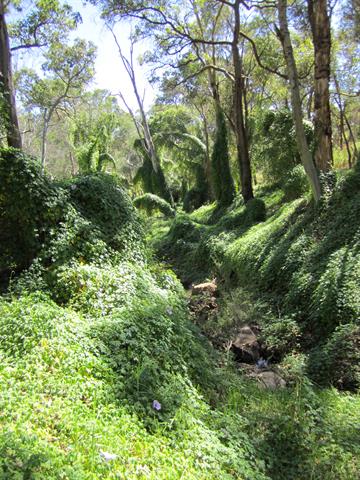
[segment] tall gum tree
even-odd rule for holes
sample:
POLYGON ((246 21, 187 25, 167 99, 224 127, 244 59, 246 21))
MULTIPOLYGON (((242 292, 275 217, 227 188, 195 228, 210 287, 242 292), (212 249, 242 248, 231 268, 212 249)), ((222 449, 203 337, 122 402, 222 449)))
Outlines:
POLYGON ((314 163, 313 159, 306 137, 303 122, 303 118, 300 93, 299 79, 288 25, 287 10, 287 0, 278 0, 277 5, 279 26, 277 32, 282 45, 285 60, 286 64, 291 96, 292 113, 295 126, 296 139, 302 163, 309 180, 315 202, 319 201, 321 197, 321 187, 318 172, 314 163))
POLYGON ((47 137, 52 118, 56 112, 65 111, 83 92, 84 88, 92 79, 94 72, 94 65, 96 49, 92 43, 77 38, 72 45, 53 44, 45 55, 45 61, 42 67, 44 74, 43 78, 39 77, 37 73, 32 71, 25 71, 20 75, 19 84, 19 89, 23 99, 23 103, 29 108, 37 109, 41 112, 42 122, 41 151, 41 159, 42 171, 45 171, 47 152, 47 137))
POLYGON ((327 0, 308 0, 308 14, 312 32, 314 51, 314 117, 315 139, 315 150, 314 157, 317 168, 322 172, 327 172, 331 169, 333 161, 332 146, 332 135, 330 101, 329 87, 330 81, 331 41, 331 35, 330 20, 327 0))
POLYGON ((10 7, 21 8, 23 2, 19 0, 0 0, 0 92, 3 104, 1 110, 5 120, 5 128, 8 145, 17 148, 22 148, 22 143, 17 114, 13 82, 12 61, 12 52, 48 46, 52 43, 60 40, 63 42, 70 30, 74 29, 81 19, 80 15, 72 10, 70 6, 57 0, 36 0, 32 3, 28 14, 15 22, 8 28, 6 16, 10 7))
MULTIPOLYGON (((93 0, 92 3, 101 4, 106 15, 111 18, 121 17, 136 18, 145 24, 147 28, 147 34, 152 33, 160 45, 166 45, 167 53, 172 52, 176 55, 192 48, 197 52, 202 45, 226 48, 232 52, 232 68, 236 74, 208 62, 204 66, 201 62, 197 75, 209 70, 220 71, 234 80, 233 94, 237 153, 240 171, 242 193, 245 202, 249 201, 253 196, 249 150, 247 143, 243 114, 243 74, 239 50, 240 32, 240 0, 235 0, 234 3, 220 0, 210 2, 180 2, 176 5, 172 2, 151 2, 135 1, 131 3, 121 1, 93 0), (198 28, 194 29, 195 7, 199 3, 201 9, 208 6, 217 9, 230 9, 234 18, 230 19, 232 34, 232 38, 221 39, 204 38, 198 28)), ((210 75, 209 80, 213 90, 214 101, 217 102, 217 91, 213 88, 216 84, 216 78, 210 75)))
POLYGON ((21 149, 22 145, 21 136, 19 128, 13 83, 11 55, 10 43, 7 24, 6 21, 6 11, 10 3, 4 0, 0 0, 0 91, 2 107, 1 110, 4 119, 7 142, 9 146, 21 149))
POLYGON ((140 93, 137 82, 134 64, 134 39, 131 39, 130 51, 128 57, 124 54, 119 41, 111 25, 107 24, 108 28, 111 32, 118 50, 119 56, 130 80, 135 98, 138 106, 139 118, 137 118, 136 114, 132 109, 121 91, 118 93, 132 118, 139 137, 138 147, 137 150, 144 158, 144 162, 151 172, 148 172, 153 180, 150 182, 145 181, 148 193, 158 194, 173 205, 173 200, 171 192, 168 186, 150 128, 144 105, 144 95, 140 93))

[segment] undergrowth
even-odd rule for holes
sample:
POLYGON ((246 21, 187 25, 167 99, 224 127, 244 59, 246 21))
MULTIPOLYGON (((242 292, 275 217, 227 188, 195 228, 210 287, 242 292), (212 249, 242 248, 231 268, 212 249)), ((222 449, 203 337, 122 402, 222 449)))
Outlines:
MULTIPOLYGON (((151 221, 160 228, 150 236, 188 281, 215 273, 231 293, 224 295, 223 318, 207 327, 221 336, 237 327, 229 312, 237 312, 238 323, 257 318, 268 341, 267 349, 278 354, 289 387, 271 393, 240 377, 229 357, 216 352, 200 330, 189 321, 185 292, 174 273, 154 260, 144 242, 144 228, 127 194, 113 177, 102 174, 90 175, 59 185, 43 177, 34 161, 11 149, 0 152, 0 196, 2 256, 1 273, 8 286, 0 301, 0 478, 9 479, 194 479, 294 480, 326 478, 332 480, 357 478, 360 470, 359 461, 358 397, 331 389, 317 390, 305 374, 310 364, 322 363, 324 382, 355 388, 358 372, 352 368, 352 349, 343 348, 349 341, 358 342, 357 320, 339 321, 339 311, 328 320, 319 323, 324 346, 317 350, 305 334, 317 325, 311 316, 301 316, 291 302, 292 274, 302 268, 315 268, 314 261, 323 259, 321 274, 329 272, 327 258, 339 259, 335 254, 347 245, 354 258, 355 226, 348 224, 349 232, 340 241, 330 235, 326 225, 335 221, 332 210, 355 179, 349 176, 319 212, 312 213, 302 199, 286 205, 279 193, 267 192, 249 208, 238 201, 224 211, 208 205, 190 215, 177 215, 173 222, 160 218, 151 221), (270 258, 281 245, 289 253, 273 257, 284 261, 286 279, 280 284, 281 274, 270 269, 270 258), (285 240, 291 229, 306 236, 293 251, 285 240), (315 249, 317 236, 334 247, 320 251, 315 249), (264 292, 264 298, 255 298, 254 289, 264 292), (306 246, 304 256, 299 258, 300 245, 306 246), (19 233, 12 245, 11 236, 19 228, 19 233), (328 373, 336 368, 338 379, 328 373), (301 353, 305 343, 310 354, 301 353), (24 202, 15 202, 19 194, 24 202), (272 272, 271 281, 265 276, 272 272)), ((348 281, 355 288, 354 272, 349 272, 337 282, 348 281)), ((355 304, 349 300, 336 304, 352 313, 355 304)), ((312 301, 324 294, 315 288, 312 301)), ((327 310, 318 309, 316 315, 323 319, 327 310)), ((345 201, 343 207, 350 214, 345 201)))
POLYGON ((220 292, 219 313, 210 316, 200 327, 215 345, 227 346, 242 325, 250 324, 259 327, 261 348, 270 364, 278 363, 289 387, 273 394, 260 389, 251 382, 235 386, 227 400, 231 411, 244 412, 248 423, 247 433, 252 432, 258 455, 265 461, 267 474, 273 479, 337 479, 358 478, 360 474, 358 459, 360 444, 358 416, 360 412, 358 391, 360 384, 359 359, 360 277, 360 225, 360 165, 345 176, 340 176, 337 185, 327 191, 320 205, 316 207, 306 197, 293 199, 281 190, 262 188, 257 191, 259 201, 265 202, 266 213, 251 219, 240 199, 226 209, 218 210, 215 204, 204 206, 190 215, 177 217, 166 230, 162 223, 161 234, 152 233, 153 243, 160 257, 170 261, 186 285, 217 276, 220 292), (335 387, 353 393, 341 393, 335 387))
POLYGON ((335 188, 327 193, 319 206, 315 207, 304 197, 288 202, 286 197, 265 190, 258 201, 259 207, 264 198, 268 213, 257 207, 257 217, 249 215, 248 208, 237 202, 220 214, 211 206, 204 207, 190 216, 178 216, 171 225, 167 234, 157 241, 156 246, 160 256, 170 259, 176 271, 186 283, 215 275, 222 279, 228 289, 238 286, 243 287, 255 301, 258 297, 267 302, 269 313, 263 315, 269 336, 282 337, 284 344, 272 349, 278 357, 285 354, 292 348, 286 345, 287 336, 295 335, 303 350, 309 353, 309 371, 314 372, 321 367, 322 374, 312 376, 320 384, 328 384, 360 386, 360 379, 357 369, 358 354, 356 329, 360 316, 360 203, 360 168, 358 165, 351 173, 341 178, 335 188), (341 345, 341 334, 354 348, 348 348, 344 360, 340 354, 337 363, 328 358, 333 344, 341 345), (333 375, 334 366, 344 371, 340 380, 333 375), (316 358, 321 359, 321 365, 311 364, 316 358))
POLYGON ((257 458, 251 439, 240 430, 231 434, 230 441, 221 429, 235 420, 240 426, 244 420, 240 413, 229 416, 224 412, 215 412, 210 406, 218 403, 224 394, 225 383, 218 366, 218 356, 189 320, 182 286, 173 274, 153 261, 144 243, 142 225, 127 195, 112 176, 101 174, 80 177, 59 186, 42 176, 35 161, 13 150, 5 150, 0 153, 2 195, 0 199, 1 217, 9 234, 19 228, 19 220, 24 222, 18 244, 11 245, 10 235, 2 238, 4 249, 2 274, 7 275, 8 289, 0 299, 0 479, 51 479, 202 479, 235 478, 266 479, 263 462, 257 458), (23 204, 15 203, 17 192, 22 194, 23 204), (37 226, 41 224, 41 239, 37 235, 37 226))

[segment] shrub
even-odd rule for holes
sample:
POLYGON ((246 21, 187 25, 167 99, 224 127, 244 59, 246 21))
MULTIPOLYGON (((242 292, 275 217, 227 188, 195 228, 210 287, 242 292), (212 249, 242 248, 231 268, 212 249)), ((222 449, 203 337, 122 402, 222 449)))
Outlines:
POLYGON ((207 199, 207 195, 206 191, 200 189, 194 188, 192 188, 186 192, 185 197, 184 195, 183 207, 186 213, 187 212, 191 212, 199 208, 204 204, 207 199))
POLYGON ((246 205, 246 214, 247 218, 250 223, 263 222, 266 218, 266 208, 265 204, 263 200, 256 198, 252 198, 254 199, 249 200, 246 205))
POLYGON ((304 195, 309 189, 309 183, 306 174, 302 165, 298 165, 291 170, 290 170, 284 180, 283 185, 283 189, 285 196, 286 200, 290 201, 300 197, 304 195))
POLYGON ((200 242, 207 228, 208 227, 192 222, 189 216, 178 214, 174 220, 168 232, 159 245, 159 254, 164 257, 171 260, 176 272, 184 283, 189 283, 195 279, 200 280, 204 273, 204 269, 208 268, 208 251, 204 242, 200 242))
POLYGON ((145 210, 148 215, 151 215, 154 211, 158 211, 164 215, 168 217, 172 217, 175 215, 175 211, 167 201, 153 194, 148 193, 136 198, 133 202, 136 207, 142 210, 145 210))
POLYGON ((340 325, 328 339, 323 346, 314 350, 309 360, 309 373, 319 385, 328 385, 332 384, 338 388, 349 390, 357 390, 360 386, 360 325, 350 324, 340 325))
POLYGON ((70 183, 68 187, 71 202, 84 219, 85 219, 100 232, 100 239, 104 241, 109 247, 119 251, 123 250, 138 249, 142 241, 143 231, 136 212, 128 195, 120 186, 114 177, 108 174, 103 174, 99 173, 79 177, 70 183))
POLYGON ((20 270, 28 266, 39 251, 48 234, 50 227, 56 225, 63 217, 66 196, 63 190, 55 187, 46 177, 41 174, 40 165, 32 158, 15 149, 6 148, 0 150, 0 243, 1 247, 0 262, 0 272, 9 269, 20 270))
POLYGON ((283 356, 296 350, 299 348, 300 329, 295 319, 288 317, 270 318, 268 317, 264 323, 263 321, 261 332, 261 340, 269 356, 275 361, 279 361, 283 356))

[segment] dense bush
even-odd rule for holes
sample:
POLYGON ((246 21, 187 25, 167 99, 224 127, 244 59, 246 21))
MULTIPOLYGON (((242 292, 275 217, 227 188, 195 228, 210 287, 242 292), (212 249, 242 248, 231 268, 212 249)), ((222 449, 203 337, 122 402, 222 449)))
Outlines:
POLYGON ((312 352, 309 361, 309 370, 310 374, 319 385, 333 385, 340 389, 357 390, 360 386, 360 326, 352 324, 340 325, 325 343, 312 352))
MULTIPOLYGON (((331 480, 357 479, 360 469, 359 433, 356 426, 360 404, 358 397, 327 390, 319 393, 304 375, 305 355, 291 354, 302 346, 313 347, 307 365, 314 378, 317 371, 322 382, 353 389, 359 383, 358 268, 358 196, 359 178, 354 171, 316 211, 310 210, 302 200, 275 207, 273 195, 267 196, 268 215, 264 222, 264 206, 257 202, 252 215, 242 203, 223 210, 224 223, 206 224, 214 218, 214 205, 194 214, 177 216, 161 244, 165 252, 187 272, 200 276, 215 265, 219 272, 242 283, 242 288, 229 293, 220 322, 213 318, 206 328, 225 342, 239 324, 254 322, 261 326, 269 354, 285 358, 281 367, 288 370, 289 388, 273 392, 259 389, 257 385, 239 378, 227 356, 218 355, 188 319, 184 291, 174 275, 148 258, 142 240, 142 229, 134 208, 111 176, 81 177, 61 188, 45 180, 60 201, 58 222, 45 217, 46 236, 33 252, 34 260, 20 278, 10 284, 9 295, 0 299, 0 478, 91 479, 129 478, 206 480, 241 478, 252 480, 325 478, 331 480), (258 295, 262 302, 252 302, 258 295)), ((34 208, 32 195, 27 196, 29 203, 16 206, 27 214, 34 208)), ((46 198, 41 198, 35 208, 46 212, 46 198)))
MULTIPOLYGON (((357 323, 360 316, 360 229, 359 225, 360 211, 360 170, 357 166, 327 192, 321 204, 315 207, 302 199, 283 204, 280 196, 265 191, 265 200, 268 204, 268 217, 261 223, 256 223, 256 218, 247 219, 246 207, 240 205, 229 208, 214 225, 200 225, 190 218, 197 220, 196 213, 187 219, 186 231, 172 227, 166 240, 171 238, 172 244, 181 245, 184 241, 184 248, 179 256, 169 250, 171 260, 181 264, 183 270, 193 272, 193 279, 199 270, 196 261, 199 257, 207 267, 200 270, 208 276, 212 270, 231 284, 245 288, 267 301, 275 319, 279 317, 279 321, 265 323, 264 332, 268 351, 279 358, 295 349, 311 349, 317 345, 330 342, 334 331, 341 325, 357 323), (185 241, 191 237, 190 231, 194 235, 191 241, 185 241), (274 197, 278 204, 272 204, 274 197)), ((264 210, 260 200, 256 200, 260 213, 258 219, 264 220, 264 210)), ((343 381, 344 388, 354 388, 355 382, 343 381)), ((341 383, 333 372, 334 383, 341 383)), ((330 350, 329 356, 335 355, 335 349, 330 350)))
POLYGON ((0 272, 12 269, 19 270, 29 265, 47 238, 50 227, 55 225, 62 219, 64 211, 65 192, 55 186, 45 177, 40 172, 40 166, 34 159, 13 148, 0 149, 0 243, 1 247, 0 260, 0 272))
MULTIPOLYGON (((191 362, 185 363, 184 351, 193 358, 197 372, 200 361, 205 367, 209 359, 204 349, 190 330, 175 293, 178 289, 174 275, 162 272, 148 302, 136 303, 136 291, 133 298, 133 308, 112 316, 83 317, 81 313, 59 307, 44 295, 23 295, 20 300, 0 301, 0 404, 1 408, 0 461, 0 476, 6 478, 92 478, 111 479, 114 471, 134 480, 145 473, 150 478, 167 480, 171 478, 208 479, 246 477, 253 480, 266 479, 255 459, 253 447, 247 435, 233 436, 236 443, 226 441, 220 428, 231 428, 231 419, 220 412, 215 416, 190 382, 191 362), (152 407, 155 399, 160 406, 159 411, 152 407), (141 413, 143 422, 134 414, 134 409, 141 413), (161 306, 154 303, 162 297, 161 306), (143 421, 147 424, 149 432, 144 428, 143 421)), ((236 422, 243 422, 239 415, 236 422)))
MULTIPOLYGON (((258 167, 262 170, 266 178, 272 182, 285 182, 289 176, 289 172, 295 167, 300 164, 300 157, 297 147, 294 124, 291 113, 288 109, 278 111, 268 111, 262 116, 256 119, 256 129, 251 148, 253 160, 258 167)), ((307 139, 311 147, 314 135, 312 125, 308 122, 304 121, 304 126, 307 139)))
POLYGON ((70 195, 70 201, 83 218, 90 222, 92 226, 98 229, 100 233, 100 237, 107 245, 115 250, 129 252, 137 248, 142 241, 143 232, 136 212, 127 193, 121 188, 115 178, 111 175, 98 173, 93 175, 81 176, 72 181, 68 188, 70 195))
MULTIPOLYGON (((189 320, 182 288, 175 276, 152 262, 143 247, 142 228, 131 202, 112 177, 101 175, 81 177, 60 187, 41 177, 34 165, 35 180, 46 185, 62 202, 59 207, 59 221, 46 223, 46 237, 34 248, 32 265, 10 284, 9 296, 0 299, 0 424, 0 478, 109 478, 126 475, 130 480, 143 477, 167 480, 171 478, 205 479, 232 478, 266 479, 263 464, 257 462, 250 438, 242 433, 231 432, 231 441, 221 432, 226 428, 230 431, 233 418, 220 411, 213 413, 207 402, 215 403, 222 394, 223 379, 217 368, 217 356, 189 320)), ((36 197, 30 189, 25 202, 16 205, 21 218, 31 218, 32 211, 46 212, 48 196, 36 197)), ((186 217, 178 221, 177 230, 188 231, 186 217)), ((199 238, 197 231, 190 228, 189 240, 199 238)), ((27 169, 27 160, 24 156, 18 170, 27 169)), ((243 422, 241 415, 236 415, 236 422, 243 422)))
POLYGON ((309 189, 309 183, 306 174, 302 165, 298 165, 289 171, 286 178, 284 178, 283 186, 282 186, 285 196, 286 200, 290 201, 300 197, 304 195, 309 189))
POLYGON ((247 202, 246 207, 246 215, 249 223, 261 222, 265 220, 266 218, 266 207, 264 201, 260 199, 256 198, 254 198, 247 202))
POLYGON ((104 174, 98 174, 81 177, 59 186, 41 174, 39 164, 32 158, 12 149, 3 149, 0 153, 0 240, 1 246, 0 271, 13 269, 21 270, 29 266, 35 256, 41 257, 43 263, 62 264, 76 258, 83 261, 91 261, 114 250, 124 255, 141 256, 143 242, 141 225, 131 201, 112 176, 104 174))
POLYGON ((166 216, 171 217, 175 215, 175 211, 167 201, 153 194, 147 193, 143 195, 134 199, 133 204, 138 208, 145 211, 149 215, 157 211, 161 213, 166 216))

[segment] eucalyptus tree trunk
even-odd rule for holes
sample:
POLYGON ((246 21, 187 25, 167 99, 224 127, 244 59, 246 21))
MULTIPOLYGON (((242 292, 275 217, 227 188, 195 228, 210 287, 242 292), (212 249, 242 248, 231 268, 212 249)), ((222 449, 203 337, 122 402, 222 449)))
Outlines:
POLYGON ((48 116, 47 109, 46 109, 44 113, 43 124, 42 132, 41 153, 41 171, 44 175, 46 162, 47 148, 47 134, 49 126, 49 122, 50 120, 48 116))
POLYGON ((244 81, 243 76, 242 59, 239 50, 240 28, 240 6, 241 0, 235 0, 234 7, 234 14, 235 20, 233 33, 232 50, 232 58, 234 70, 234 92, 233 96, 234 108, 234 118, 236 141, 238 165, 240 170, 241 189, 245 204, 253 198, 252 178, 249 152, 248 141, 244 118, 243 99, 244 81))
POLYGON ((326 172, 330 170, 333 162, 332 155, 332 133, 329 90, 330 76, 331 35, 330 20, 327 9, 327 0, 308 0, 308 13, 312 31, 314 50, 314 115, 315 137, 315 163, 319 171, 326 172))
POLYGON ((123 94, 119 92, 120 96, 133 120, 135 126, 139 136, 139 139, 142 144, 144 155, 144 163, 147 168, 149 159, 152 172, 150 173, 153 181, 146 183, 149 187, 151 183, 156 190, 150 193, 156 193, 166 200, 172 205, 174 204, 173 198, 165 177, 156 148, 153 140, 146 114, 144 104, 144 97, 141 96, 138 88, 134 66, 133 50, 134 48, 134 41, 131 41, 129 59, 125 56, 117 37, 110 25, 107 26, 112 34, 118 49, 119 56, 131 82, 133 90, 137 103, 140 115, 140 122, 128 104, 123 94))
POLYGON ((16 107, 12 76, 11 53, 8 33, 5 15, 5 4, 4 0, 0 0, 0 95, 3 97, 0 99, 2 112, 5 118, 5 125, 7 141, 8 145, 12 147, 22 149, 22 144, 18 121, 16 107))
POLYGON ((292 112, 295 128, 297 144, 301 160, 310 183, 315 202, 319 201, 321 197, 321 187, 318 172, 315 166, 307 141, 303 124, 303 117, 301 103, 298 74, 293 51, 287 18, 287 0, 278 0, 278 10, 279 28, 277 32, 283 47, 283 51, 287 69, 287 73, 290 85, 292 112))

